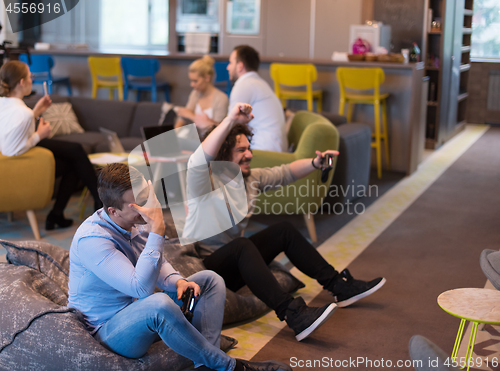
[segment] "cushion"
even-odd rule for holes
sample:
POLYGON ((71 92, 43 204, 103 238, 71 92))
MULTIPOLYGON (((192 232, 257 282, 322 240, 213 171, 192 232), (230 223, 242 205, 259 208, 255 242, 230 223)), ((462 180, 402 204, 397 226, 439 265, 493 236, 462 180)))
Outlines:
POLYGON ((10 241, 0 240, 0 245, 7 250, 7 261, 12 264, 22 266, 26 266, 38 271, 52 280, 67 297, 68 293, 69 263, 69 251, 46 242, 36 241, 8 242, 10 241))
POLYGON ((136 107, 129 135, 133 137, 141 137, 140 126, 153 126, 157 125, 160 118, 161 112, 162 103, 144 102, 139 102, 136 107))
POLYGON ((80 143, 87 154, 90 154, 100 152, 109 152, 109 147, 108 142, 104 136, 99 132, 87 131, 83 133, 75 133, 56 137, 57 140, 61 140, 80 143), (104 150, 100 150, 102 147, 104 150))
MULTIPOLYGON (((104 370, 181 370, 191 366, 192 362, 172 351, 161 341, 156 342, 142 358, 136 359, 125 358, 105 348, 91 336, 81 321, 79 312, 62 304, 68 298, 50 278, 41 272, 28 267, 9 264, 0 264, 0 299, 2 306, 0 313, 0 370, 104 370)), ((221 349, 228 351, 236 342, 233 338, 221 336, 221 349)))
POLYGON ((94 99, 79 97, 71 97, 70 100, 77 117, 81 126, 87 131, 99 132, 99 128, 102 127, 116 132, 119 137, 123 137, 128 135, 129 130, 136 105, 136 102, 119 101, 94 99))
POLYGON ((66 102, 64 103, 54 103, 44 112, 42 116, 46 121, 50 122, 51 130, 51 137, 69 134, 74 133, 83 133, 84 129, 79 125, 78 120, 72 108, 71 103, 66 102))

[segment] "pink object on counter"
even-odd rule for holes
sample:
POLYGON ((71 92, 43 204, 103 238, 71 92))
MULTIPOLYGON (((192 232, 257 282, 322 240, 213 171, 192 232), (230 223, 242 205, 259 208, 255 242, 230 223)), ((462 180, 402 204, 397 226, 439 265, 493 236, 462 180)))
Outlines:
POLYGON ((368 52, 370 52, 371 48, 369 43, 366 40, 359 38, 354 42, 352 49, 353 54, 364 54, 368 52))

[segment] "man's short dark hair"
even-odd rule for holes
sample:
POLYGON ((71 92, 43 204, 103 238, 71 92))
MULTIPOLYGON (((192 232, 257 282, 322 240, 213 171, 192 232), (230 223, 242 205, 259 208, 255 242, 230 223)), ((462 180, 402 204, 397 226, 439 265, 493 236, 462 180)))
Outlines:
POLYGON ((123 206, 123 194, 132 188, 132 184, 140 184, 144 178, 138 170, 125 164, 121 163, 114 163, 106 166, 99 171, 98 180, 98 193, 104 207, 105 212, 108 213, 108 207, 112 207, 121 210, 123 206))
MULTIPOLYGON (((216 157, 214 161, 226 161, 230 162, 232 159, 232 151, 235 146, 237 141, 236 137, 241 134, 245 135, 250 143, 252 139, 253 135, 252 130, 248 125, 244 124, 236 124, 231 130, 222 144, 216 157)), ((202 141, 206 139, 209 134, 214 130, 216 126, 214 126, 206 132, 202 139, 202 141)))
POLYGON ((245 68, 247 72, 253 71, 257 72, 259 68, 260 62, 259 53, 255 49, 250 46, 246 45, 240 45, 233 48, 236 52, 236 57, 237 61, 241 61, 245 68))

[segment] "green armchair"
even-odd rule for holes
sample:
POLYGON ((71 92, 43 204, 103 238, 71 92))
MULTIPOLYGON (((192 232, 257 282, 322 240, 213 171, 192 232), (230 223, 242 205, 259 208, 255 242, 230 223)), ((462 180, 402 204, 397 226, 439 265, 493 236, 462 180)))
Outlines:
POLYGON ((0 189, 0 212, 5 212, 10 213, 14 211, 26 210, 29 221, 36 240, 40 240, 40 235, 34 211, 34 209, 44 208, 50 201, 53 193, 55 176, 55 161, 52 152, 42 147, 34 147, 22 155, 9 157, 0 154, 0 173, 2 176, 2 183, 0 189))
MULTIPOLYGON (((251 168, 260 168, 277 166, 305 158, 312 158, 316 156, 315 151, 338 150, 339 142, 338 130, 325 118, 318 114, 306 111, 299 111, 292 120, 288 134, 289 144, 294 146, 295 150, 293 153, 288 153, 254 150, 251 168)), ((317 241, 314 219, 314 215, 321 207, 324 198, 328 192, 335 168, 335 160, 326 183, 321 183, 321 171, 316 171, 290 185, 277 190, 264 193, 258 197, 255 208, 256 213, 273 214, 303 214, 308 231, 313 242, 317 241)))

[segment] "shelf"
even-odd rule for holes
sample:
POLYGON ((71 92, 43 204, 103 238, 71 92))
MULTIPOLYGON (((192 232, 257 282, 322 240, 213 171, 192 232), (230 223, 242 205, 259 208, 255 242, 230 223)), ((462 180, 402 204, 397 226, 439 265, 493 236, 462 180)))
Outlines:
POLYGON ((461 51, 462 53, 466 53, 471 51, 471 46, 462 46, 461 51))
POLYGON ((470 70, 471 66, 470 64, 464 64, 460 65, 460 72, 466 72, 466 71, 470 70))
POLYGON ((441 35, 442 33, 442 31, 429 31, 428 34, 431 35, 441 35))
POLYGON ((428 100, 427 105, 432 107, 436 107, 440 104, 436 101, 429 101, 428 100))
POLYGON ((465 9, 464 12, 464 16, 473 16, 473 10, 467 9, 465 9))
POLYGON ((459 103, 460 102, 468 98, 469 94, 467 92, 463 92, 465 93, 460 93, 462 94, 458 95, 457 99, 459 103))
POLYGON ((425 149, 429 149, 432 150, 436 149, 437 145, 436 139, 426 138, 425 143, 425 149))
POLYGON ((464 28, 463 30, 463 34, 472 34, 472 29, 470 28, 464 28))
POLYGON ((426 66, 425 69, 429 71, 438 71, 441 69, 436 67, 430 66, 426 66))

